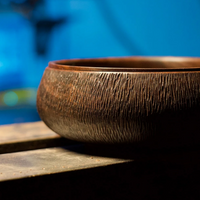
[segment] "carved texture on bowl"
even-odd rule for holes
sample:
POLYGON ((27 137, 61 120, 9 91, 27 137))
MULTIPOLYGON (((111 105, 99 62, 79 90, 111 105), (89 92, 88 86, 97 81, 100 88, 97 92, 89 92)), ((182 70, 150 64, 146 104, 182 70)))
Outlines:
POLYGON ((99 72, 72 72, 47 68, 45 71, 39 87, 37 101, 38 111, 43 121, 53 130, 61 135, 70 139, 82 141, 118 143, 146 141, 150 138, 157 138, 161 137, 165 140, 172 140, 175 134, 187 140, 187 131, 193 132, 197 131, 199 118, 200 92, 200 72, 189 72, 173 73, 167 72, 149 73, 145 72, 141 73, 99 72))

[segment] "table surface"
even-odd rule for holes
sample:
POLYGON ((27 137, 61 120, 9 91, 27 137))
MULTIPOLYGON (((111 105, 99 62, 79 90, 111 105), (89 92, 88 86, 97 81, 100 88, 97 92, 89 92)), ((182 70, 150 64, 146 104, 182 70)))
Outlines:
POLYGON ((84 145, 82 144, 70 141, 61 137, 52 131, 42 122, 33 122, 35 123, 30 123, 9 125, 1 126, 0 130, 0 181, 4 181, 45 175, 63 172, 67 172, 71 171, 91 168, 103 166, 116 164, 130 161, 128 159, 112 158, 96 156, 84 154, 84 145), (20 151, 17 149, 21 148, 20 151))
POLYGON ((81 199, 133 199, 167 199, 200 199, 200 145, 195 146, 170 149, 159 149, 155 150, 149 149, 139 149, 135 148, 131 145, 126 147, 110 145, 84 144, 62 138, 45 126, 43 122, 37 122, 33 123, 17 124, 0 126, 0 199, 81 199))

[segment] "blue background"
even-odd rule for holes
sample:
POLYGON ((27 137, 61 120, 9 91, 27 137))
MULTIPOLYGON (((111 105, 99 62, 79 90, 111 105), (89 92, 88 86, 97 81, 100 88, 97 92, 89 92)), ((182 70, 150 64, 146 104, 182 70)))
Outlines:
POLYGON ((147 56, 192 56, 196 57, 200 56, 200 0, 96 0, 0 0, 0 124, 16 123, 20 122, 35 121, 39 120, 36 108, 36 94, 38 86, 44 70, 50 60, 54 60, 76 58, 83 58, 117 56, 132 56, 136 55, 147 56))

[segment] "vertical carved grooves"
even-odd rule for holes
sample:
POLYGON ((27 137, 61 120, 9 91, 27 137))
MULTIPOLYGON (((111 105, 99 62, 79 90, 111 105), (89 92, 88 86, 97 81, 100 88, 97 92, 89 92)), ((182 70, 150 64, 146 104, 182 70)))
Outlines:
MULTIPOLYGON (((123 142, 140 141, 148 138, 157 133, 155 129, 159 128, 158 122, 168 127, 166 120, 175 119, 174 123, 176 124, 176 119, 182 122, 177 118, 181 115, 185 116, 192 110, 199 110, 200 92, 199 88, 200 76, 199 72, 172 73, 168 72, 150 73, 123 73, 117 72, 113 73, 97 72, 99 73, 73 72, 51 69, 46 69, 39 87, 37 100, 38 110, 41 117, 49 127, 59 134, 68 138, 84 141, 109 142, 123 142)), ((173 133, 173 122, 169 122, 173 133)))

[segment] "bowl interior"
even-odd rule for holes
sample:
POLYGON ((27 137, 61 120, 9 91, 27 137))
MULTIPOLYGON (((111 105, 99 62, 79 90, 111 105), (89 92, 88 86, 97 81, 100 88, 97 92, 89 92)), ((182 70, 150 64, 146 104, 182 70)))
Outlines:
POLYGON ((65 60, 50 62, 49 65, 50 68, 58 68, 67 70, 90 71, 186 71, 196 71, 200 70, 200 58, 178 57, 126 57, 122 58, 112 58, 90 59, 79 59, 65 60))

